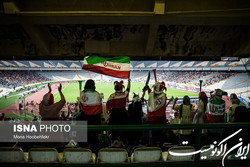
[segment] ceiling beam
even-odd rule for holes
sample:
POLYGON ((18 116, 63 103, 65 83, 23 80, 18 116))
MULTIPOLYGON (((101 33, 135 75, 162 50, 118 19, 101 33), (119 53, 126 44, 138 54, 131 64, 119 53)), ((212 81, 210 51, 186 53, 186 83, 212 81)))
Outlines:
POLYGON ((30 16, 8 15, 0 15, 0 24, 19 24, 23 22, 29 22, 33 24, 40 24, 38 25, 45 24, 157 24, 180 25, 226 25, 224 26, 231 25, 250 25, 250 11, 249 14, 240 16, 235 15, 229 16, 212 16, 206 15, 208 16, 190 15, 168 15, 146 16, 85 16, 30 16))
POLYGON ((151 56, 153 52, 154 47, 157 36, 158 29, 159 25, 157 24, 151 24, 149 30, 149 32, 148 37, 146 45, 145 54, 147 56, 151 56))
POLYGON ((155 14, 159 15, 159 14, 163 15, 165 12, 165 0, 155 0, 154 11, 155 14))

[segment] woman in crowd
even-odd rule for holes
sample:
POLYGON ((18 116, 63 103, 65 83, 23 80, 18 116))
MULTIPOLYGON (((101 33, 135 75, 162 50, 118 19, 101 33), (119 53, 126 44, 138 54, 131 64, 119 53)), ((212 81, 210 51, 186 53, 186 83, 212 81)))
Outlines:
POLYGON ((194 119, 194 123, 201 124, 199 123, 204 123, 204 119, 207 106, 208 100, 207 96, 205 92, 200 92, 199 95, 199 99, 197 111, 194 119))
MULTIPOLYGON (((48 84, 49 91, 48 93, 44 95, 43 99, 39 105, 39 108, 42 121, 46 120, 60 120, 60 112, 66 102, 65 98, 62 92, 62 85, 60 84, 58 88, 58 89, 61 99, 59 102, 54 103, 54 98, 52 93, 50 92, 52 91, 51 86, 52 85, 48 84)), ((50 142, 46 143, 46 142, 41 144, 46 147, 54 147, 58 149, 58 151, 62 151, 62 149, 64 146, 64 142, 50 142)), ((60 134, 59 133, 58 138, 61 140, 63 140, 63 136, 60 134)))
POLYGON ((49 91, 48 93, 44 95, 43 99, 39 105, 39 109, 42 121, 43 120, 60 120, 60 110, 62 109, 66 102, 65 98, 62 92, 62 85, 60 84, 58 88, 58 89, 61 99, 59 102, 54 103, 54 98, 52 93, 50 92, 52 91, 51 86, 52 85, 48 84, 49 91))
MULTIPOLYGON (((117 82, 119 81, 115 81, 114 84, 115 93, 111 94, 106 104, 106 109, 109 113, 110 114, 109 121, 109 125, 124 125, 128 123, 128 116, 126 108, 125 108, 127 103, 130 89, 130 79, 128 79, 128 83, 127 88, 124 92, 124 88, 123 81, 117 82)), ((126 140, 126 136, 124 133, 120 132, 112 132, 112 139, 113 141, 120 138, 122 140, 126 140)))
POLYGON ((225 122, 229 122, 231 123, 235 122, 235 110, 239 105, 240 107, 240 101, 235 93, 234 93, 230 95, 230 97, 232 104, 229 108, 227 113, 226 120, 225 122))
POLYGON ((96 91, 95 83, 93 80, 89 79, 90 80, 87 80, 83 91, 80 94, 80 104, 81 116, 80 116, 82 120, 87 120, 89 125, 101 125, 101 121, 102 105, 102 98, 99 92, 96 91))
MULTIPOLYGON (((179 113, 179 118, 180 124, 192 124, 193 118, 195 113, 194 106, 191 104, 189 96, 184 96, 183 99, 183 104, 175 106, 178 99, 177 97, 175 98, 173 106, 173 109, 179 113)), ((182 130, 182 128, 179 132, 180 142, 185 141, 192 142, 192 129, 186 130, 182 130)))
MULTIPOLYGON (((166 108, 169 103, 170 103, 170 99, 167 105, 166 103, 167 99, 166 94, 164 91, 165 90, 166 91, 165 83, 163 82, 158 82, 153 85, 153 91, 147 86, 145 87, 143 91, 144 91, 148 90, 149 96, 147 107, 148 119, 148 123, 151 124, 165 124, 167 123, 166 112, 166 108)), ((152 131, 152 138, 151 143, 154 144, 163 144, 165 135, 166 134, 165 131, 152 131)))
MULTIPOLYGON (((81 114, 79 119, 82 120, 86 120, 88 121, 88 125, 101 125, 102 104, 102 97, 99 92, 96 91, 95 82, 91 79, 90 79, 86 81, 84 89, 81 93, 80 91, 80 110, 81 114)), ((88 136, 88 140, 89 144, 97 145, 99 141, 98 138, 98 133, 100 132, 90 132, 88 136)))
POLYGON ((109 113, 110 113, 109 124, 112 125, 119 125, 127 124, 128 117, 126 108, 126 102, 127 104, 130 88, 130 80, 129 78, 127 88, 124 92, 123 88, 124 89, 123 81, 117 82, 119 81, 115 81, 114 84, 115 93, 111 94, 106 104, 106 108, 109 113))

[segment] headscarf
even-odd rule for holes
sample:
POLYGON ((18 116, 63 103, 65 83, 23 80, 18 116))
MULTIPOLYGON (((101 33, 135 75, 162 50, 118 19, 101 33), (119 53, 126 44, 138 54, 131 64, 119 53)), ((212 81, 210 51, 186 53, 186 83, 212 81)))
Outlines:
POLYGON ((139 95, 136 95, 133 91, 134 96, 133 94, 133 98, 132 102, 137 102, 139 99, 139 95))
POLYGON ((232 103, 233 104, 238 104, 239 106, 240 102, 240 101, 235 93, 232 93, 230 96, 232 103))
POLYGON ((164 89, 166 92, 167 87, 166 89, 165 84, 164 82, 158 82, 153 85, 154 91, 155 94, 159 94, 163 92, 164 89))
POLYGON ((222 96, 224 95, 228 95, 226 94, 228 93, 220 89, 215 89, 215 98, 219 100, 222 100, 222 96))
POLYGON ((114 83, 114 87, 115 91, 120 92, 124 91, 123 90, 123 88, 125 88, 123 84, 123 81, 117 82, 119 81, 115 81, 114 83))
POLYGON ((188 97, 187 95, 183 97, 183 104, 186 105, 190 105, 191 104, 189 96, 188 97))
POLYGON ((207 107, 208 100, 207 96, 205 92, 200 92, 199 95, 199 99, 203 102, 204 106, 204 113, 206 111, 206 107, 207 107))
POLYGON ((86 81, 85 85, 84 90, 91 89, 95 90, 95 82, 91 79, 90 79, 86 81))
POLYGON ((52 93, 48 93, 44 95, 43 100, 44 105, 47 106, 52 105, 54 102, 54 98, 52 93))

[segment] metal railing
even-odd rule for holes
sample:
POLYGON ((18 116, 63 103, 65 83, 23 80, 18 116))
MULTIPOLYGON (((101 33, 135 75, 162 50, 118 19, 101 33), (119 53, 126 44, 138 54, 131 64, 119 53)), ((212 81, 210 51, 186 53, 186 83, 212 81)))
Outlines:
MULTIPOLYGON (((185 129, 193 129, 196 131, 195 136, 195 149, 198 150, 201 148, 201 135, 202 129, 213 129, 230 128, 237 129, 246 128, 250 128, 250 123, 212 123, 208 124, 162 124, 154 125, 150 124, 136 125, 88 125, 88 130, 91 131, 125 131, 152 130, 166 130, 185 129)), ((194 163, 197 165, 200 161, 200 154, 196 154, 194 163)), ((77 125, 73 128, 79 129, 83 128, 82 127, 77 125)))

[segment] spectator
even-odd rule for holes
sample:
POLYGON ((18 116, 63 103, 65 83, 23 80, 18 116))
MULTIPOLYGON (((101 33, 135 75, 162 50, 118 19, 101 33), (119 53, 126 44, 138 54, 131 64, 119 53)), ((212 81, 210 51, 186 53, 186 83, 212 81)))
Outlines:
MULTIPOLYGON (((130 79, 128 79, 128 83, 127 88, 124 92, 124 88, 123 81, 117 82, 119 81, 115 81, 114 84, 115 93, 111 94, 106 104, 106 109, 110 114, 109 121, 109 125, 124 125, 128 123, 128 117, 126 107, 126 102, 127 104, 130 88, 130 79)), ((122 132, 111 132, 112 134, 111 136, 113 141, 116 140, 124 140, 124 143, 126 139, 127 140, 126 134, 122 132)))
POLYGON ((61 99, 59 102, 54 103, 54 98, 52 93, 50 92, 52 91, 51 88, 50 84, 48 84, 49 91, 48 93, 44 95, 43 99, 39 105, 40 114, 42 118, 42 120, 60 120, 60 111, 63 107, 65 103, 66 103, 65 98, 62 92, 62 85, 59 86, 58 89, 61 99))
MULTIPOLYGON (((102 104, 102 114, 101 115, 102 125, 108 124, 109 116, 109 114, 106 110, 106 104, 102 104)), ((104 97, 103 93, 100 93, 100 94, 102 101, 104 97)))
POLYGON ((199 123, 204 123, 205 114, 207 106, 208 100, 207 96, 205 92, 200 92, 199 95, 199 99, 197 111, 194 119, 194 123, 201 124, 199 123))
POLYGON ((224 121, 225 103, 225 102, 222 98, 223 95, 228 94, 224 91, 219 89, 216 89, 214 94, 213 94, 211 99, 208 104, 206 112, 206 117, 205 122, 208 123, 223 123, 224 121))
POLYGON ((0 121, 4 119, 3 113, 0 113, 0 121))
MULTIPOLYGON (((167 100, 166 93, 162 92, 165 90, 166 91, 165 83, 163 82, 158 82, 153 85, 153 91, 151 91, 151 90, 148 86, 144 87, 143 91, 144 91, 148 90, 149 96, 147 107, 148 119, 148 123, 151 124, 165 124, 167 123, 166 114, 166 109, 167 105, 166 102, 167 100)), ((163 144, 165 131, 152 131, 152 136, 151 143, 154 144, 163 144)))
MULTIPOLYGON (((180 124, 192 124, 192 121, 195 113, 194 106, 191 104, 189 96, 184 96, 183 99, 183 104, 175 106, 178 99, 177 96, 174 101, 173 108, 175 111, 179 112, 179 118, 180 124)), ((180 142, 185 141, 193 142, 192 141, 192 130, 182 130, 182 128, 179 132, 180 142)))
POLYGON ((167 98, 165 93, 163 92, 164 90, 166 91, 165 83, 163 82, 157 82, 153 87, 154 90, 152 92, 151 89, 149 87, 145 87, 144 90, 147 89, 149 94, 148 105, 147 103, 148 117, 148 123, 151 124, 166 124, 167 122, 166 115, 165 110, 166 112, 166 102, 167 98))
MULTIPOLYGON (((222 98, 222 96, 228 94, 224 91, 219 89, 216 89, 215 92, 212 97, 207 106, 206 115, 204 122, 207 123, 224 123, 225 104, 225 102, 222 98)), ((214 141, 218 141, 222 139, 222 135, 223 129, 208 129, 208 135, 207 133, 208 139, 208 143, 210 143, 214 141)))
POLYGON ((89 79, 85 84, 84 91, 83 90, 80 94, 80 104, 81 116, 80 116, 82 120, 87 120, 89 125, 101 125, 101 121, 102 105, 102 99, 100 93, 96 91, 95 83, 93 80, 89 79))
POLYGON ((232 106, 230 106, 226 115, 227 115, 226 120, 227 118, 226 122, 230 122, 231 123, 235 122, 235 110, 239 105, 240 107, 240 101, 235 93, 234 93, 230 95, 230 98, 232 102, 232 106))
POLYGON ((115 81, 114 84, 115 93, 111 94, 107 102, 106 107, 107 111, 110 113, 109 124, 112 125, 127 124, 128 119, 127 114, 126 108, 125 108, 129 93, 130 89, 130 80, 129 78, 126 91, 123 91, 124 88, 123 81, 117 82, 119 81, 115 81))
MULTIPOLYGON (((80 92, 80 113, 81 111, 80 119, 82 120, 86 120, 88 121, 88 125, 101 125, 102 104, 102 98, 99 92, 96 91, 95 83, 93 80, 89 79, 90 80, 87 80, 85 84, 84 91, 80 92)), ((88 135, 88 140, 90 145, 97 145, 99 141, 98 138, 98 133, 100 132, 93 132, 88 135)))
MULTIPOLYGON (((142 109, 143 101, 140 97, 139 99, 139 95, 137 95, 134 93, 133 99, 131 104, 129 104, 128 109, 129 116, 129 120, 128 123, 132 125, 141 124, 142 124, 143 111, 142 109)), ((142 135, 142 131, 130 131, 129 134, 129 142, 136 145, 138 144, 142 135)))
MULTIPOLYGON (((58 89, 61 99, 59 102, 54 103, 54 98, 52 93, 51 92, 51 86, 52 85, 48 84, 49 92, 44 95, 43 99, 39 105, 39 109, 42 121, 47 120, 60 120, 60 111, 63 107, 66 102, 65 98, 62 92, 62 85, 60 84, 58 88, 58 89)), ((62 142, 58 142, 56 143, 53 142, 49 143, 40 143, 45 147, 54 147, 60 150, 61 152, 62 146, 63 148, 65 144, 62 142)), ((60 134, 58 134, 58 137, 61 141, 63 138, 64 137, 60 134)))
POLYGON ((31 121, 35 122, 39 120, 38 119, 37 116, 34 116, 34 119, 31 121))
POLYGON ((68 106, 68 111, 66 116, 66 111, 62 111, 61 113, 60 120, 66 121, 69 120, 70 113, 71 111, 69 107, 68 106))
POLYGON ((128 107, 129 119, 129 124, 133 124, 131 125, 138 124, 142 124, 142 120, 143 112, 142 110, 143 100, 139 98, 139 95, 137 95, 134 93, 133 99, 131 105, 130 103, 128 107))

